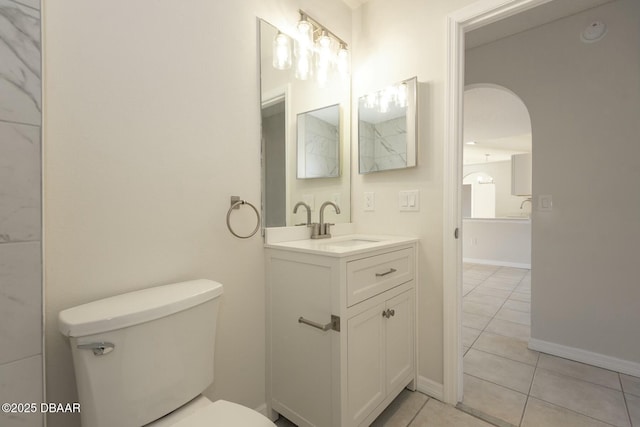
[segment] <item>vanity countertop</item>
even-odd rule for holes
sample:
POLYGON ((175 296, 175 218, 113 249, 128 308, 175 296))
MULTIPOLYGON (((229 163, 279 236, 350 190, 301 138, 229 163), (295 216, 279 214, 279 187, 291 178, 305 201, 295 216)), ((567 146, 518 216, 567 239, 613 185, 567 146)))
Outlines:
POLYGON ((385 249, 415 242, 419 239, 415 237, 382 235, 352 234, 323 239, 308 239, 265 244, 265 248, 270 248, 305 253, 309 253, 335 257, 341 257, 359 254, 367 252, 371 250, 385 249))

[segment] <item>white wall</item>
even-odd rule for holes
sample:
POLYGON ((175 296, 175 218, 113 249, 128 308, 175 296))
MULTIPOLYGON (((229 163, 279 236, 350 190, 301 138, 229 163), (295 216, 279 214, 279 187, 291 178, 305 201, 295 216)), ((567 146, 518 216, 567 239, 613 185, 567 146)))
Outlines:
POLYGON ((357 173, 357 145, 352 145, 352 217, 359 231, 418 236, 420 240, 417 263, 420 277, 418 285, 419 305, 419 376, 440 385, 443 380, 443 321, 442 248, 444 100, 446 53, 445 15, 473 2, 470 0, 436 0, 427 2, 415 0, 372 0, 354 12, 353 97, 353 112, 357 111, 357 97, 416 75, 420 83, 418 163, 417 168, 361 175, 357 173), (419 189, 421 210, 417 212, 400 212, 398 206, 398 191, 419 189), (375 212, 363 212, 363 192, 375 192, 375 212))
POLYGON ((640 337, 637 326, 640 322, 640 284, 637 267, 640 250, 640 203, 638 188, 640 181, 640 120, 640 3, 636 0, 620 0, 472 50, 467 53, 467 83, 494 83, 507 87, 523 99, 531 115, 533 142, 533 185, 534 203, 538 195, 553 195, 553 212, 542 212, 534 209, 532 227, 532 337, 537 340, 586 351, 629 362, 640 372, 640 337), (608 34, 602 41, 592 44, 581 43, 579 33, 596 18, 602 20, 608 25, 608 34))
MULTIPOLYGON (((211 399, 223 398, 257 408, 265 402, 264 279, 262 239, 258 236, 247 240, 236 239, 226 230, 225 219, 231 195, 238 195, 256 204, 260 203, 260 122, 256 16, 263 17, 277 25, 297 22, 300 7, 337 32, 350 33, 351 20, 349 8, 337 1, 254 0, 238 2, 196 0, 188 3, 165 0, 127 1, 70 0, 44 3, 45 74, 45 211, 47 392, 50 402, 72 402, 77 400, 70 350, 57 329, 57 313, 64 308, 128 291, 192 278, 210 278, 225 284, 217 340, 214 384, 206 393, 211 399)), ((250 208, 233 214, 239 232, 252 230, 254 218, 250 208)), ((77 415, 49 415, 49 427, 80 425, 77 415)))
POLYGON ((527 220, 499 219, 464 219, 462 237, 464 262, 468 262, 522 268, 531 268, 531 222, 527 220))

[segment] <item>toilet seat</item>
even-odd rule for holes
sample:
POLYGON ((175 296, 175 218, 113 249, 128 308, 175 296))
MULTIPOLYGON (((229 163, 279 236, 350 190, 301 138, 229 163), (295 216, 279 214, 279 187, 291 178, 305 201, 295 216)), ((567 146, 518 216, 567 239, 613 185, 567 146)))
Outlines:
POLYGON ((261 414, 251 409, 238 404, 222 400, 218 400, 203 408, 177 423, 173 427, 212 427, 216 426, 225 427, 235 426, 252 427, 275 427, 275 424, 261 414))
POLYGON ((263 415, 256 411, 244 406, 224 400, 219 400, 212 402, 204 396, 201 396, 188 403, 173 413, 163 418, 145 426, 146 427, 229 427, 233 426, 252 427, 275 427, 275 424, 263 415))

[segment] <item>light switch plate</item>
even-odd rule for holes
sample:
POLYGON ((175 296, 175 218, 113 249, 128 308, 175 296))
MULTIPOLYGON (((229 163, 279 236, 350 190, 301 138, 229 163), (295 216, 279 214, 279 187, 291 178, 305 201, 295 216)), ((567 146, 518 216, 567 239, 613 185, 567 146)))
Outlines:
POLYGON ((538 198, 538 210, 541 211, 552 211, 553 207, 552 195, 539 195, 538 198))
POLYGON ((399 191, 399 211, 420 211, 419 202, 419 190, 408 190, 406 191, 399 191))

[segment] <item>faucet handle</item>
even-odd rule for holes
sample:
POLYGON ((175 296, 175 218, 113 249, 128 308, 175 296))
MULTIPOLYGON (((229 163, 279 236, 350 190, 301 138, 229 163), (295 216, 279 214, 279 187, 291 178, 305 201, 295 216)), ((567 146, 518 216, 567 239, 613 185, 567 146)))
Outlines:
POLYGON ((330 231, 330 227, 336 224, 334 223, 324 223, 324 230, 321 230, 322 234, 324 234, 328 236, 329 237, 331 237, 330 231))

